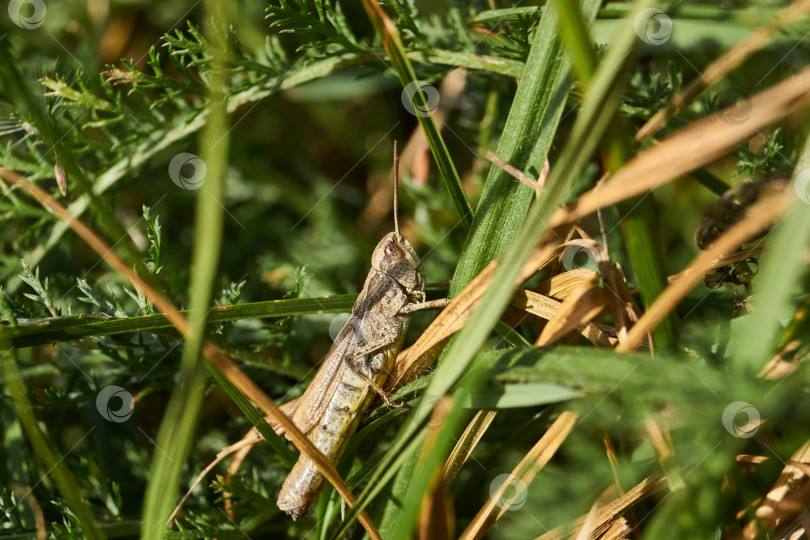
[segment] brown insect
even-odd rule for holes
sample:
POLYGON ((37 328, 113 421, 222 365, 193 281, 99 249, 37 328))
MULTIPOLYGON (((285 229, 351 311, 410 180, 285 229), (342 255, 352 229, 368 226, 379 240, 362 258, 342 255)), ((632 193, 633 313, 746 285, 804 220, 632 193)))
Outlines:
MULTIPOLYGON (((332 461, 337 461, 376 393, 392 406, 402 406, 392 402, 381 386, 392 369, 406 332, 411 312, 445 306, 449 300, 445 299, 426 302, 424 290, 425 280, 424 271, 415 250, 399 230, 398 213, 398 159, 395 141, 394 146, 394 231, 386 235, 374 249, 369 275, 347 321, 339 333, 318 372, 291 414, 293 421, 312 443, 332 461)), ((324 485, 325 478, 310 459, 301 455, 284 482, 277 501, 278 507, 295 519, 304 515, 324 485)))

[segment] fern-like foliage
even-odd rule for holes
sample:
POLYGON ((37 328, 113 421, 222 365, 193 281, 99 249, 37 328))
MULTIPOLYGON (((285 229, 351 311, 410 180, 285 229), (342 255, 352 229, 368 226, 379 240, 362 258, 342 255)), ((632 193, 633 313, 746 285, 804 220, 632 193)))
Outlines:
POLYGON ((313 2, 315 11, 311 12, 307 0, 279 0, 278 5, 272 4, 267 8, 267 16, 271 27, 281 27, 280 33, 289 33, 310 32, 319 35, 321 39, 309 40, 299 46, 297 50, 320 49, 329 54, 334 54, 342 52, 365 52, 365 48, 359 43, 352 30, 339 2, 332 2, 328 0, 317 0, 313 2))
POLYGON ((22 261, 23 274, 19 277, 34 290, 34 294, 24 292, 24 296, 44 306, 53 317, 59 317, 58 311, 54 304, 48 289, 48 278, 45 278, 44 283, 40 278, 39 266, 32 271, 24 261, 22 261))
POLYGON ((784 145, 780 142, 781 128, 777 128, 762 140, 762 147, 759 152, 741 151, 737 169, 733 173, 734 176, 746 176, 753 177, 770 175, 776 172, 781 172, 785 173, 791 170, 793 161, 791 157, 787 156, 783 153, 784 145))

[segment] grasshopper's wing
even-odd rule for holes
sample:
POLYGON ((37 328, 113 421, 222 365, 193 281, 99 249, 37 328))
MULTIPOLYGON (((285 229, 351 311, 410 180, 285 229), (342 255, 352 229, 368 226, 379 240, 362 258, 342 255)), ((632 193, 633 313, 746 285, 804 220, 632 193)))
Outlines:
POLYGON ((301 398, 292 417, 293 421, 302 432, 307 433, 318 423, 323 416, 344 375, 347 364, 345 360, 346 355, 351 356, 357 347, 357 339, 358 333, 355 328, 355 324, 360 324, 360 320, 353 315, 342 328, 318 371, 301 398))

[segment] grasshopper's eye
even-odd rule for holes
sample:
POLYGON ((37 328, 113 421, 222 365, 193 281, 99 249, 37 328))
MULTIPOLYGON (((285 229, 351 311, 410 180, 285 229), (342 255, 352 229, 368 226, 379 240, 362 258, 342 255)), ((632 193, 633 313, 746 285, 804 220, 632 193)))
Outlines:
POLYGON ((384 252, 386 257, 390 259, 398 259, 402 257, 402 253, 401 249, 397 246, 395 242, 391 241, 386 244, 384 248, 384 252))

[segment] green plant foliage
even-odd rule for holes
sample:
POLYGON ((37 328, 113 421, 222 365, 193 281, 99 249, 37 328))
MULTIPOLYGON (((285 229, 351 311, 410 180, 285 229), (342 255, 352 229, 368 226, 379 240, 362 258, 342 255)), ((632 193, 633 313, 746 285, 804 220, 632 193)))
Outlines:
MULTIPOLYGON (((37 538, 40 517, 48 538, 361 538, 358 509, 366 509, 383 538, 410 538, 424 523, 426 495, 478 411, 498 412, 446 489, 457 537, 489 500, 500 476, 510 473, 565 409, 578 414, 575 427, 525 492, 485 533, 488 538, 533 538, 570 523, 655 474, 660 487, 622 515, 636 527, 636 537, 661 539, 738 537, 794 452, 810 438, 807 400, 809 195, 798 188, 810 172, 806 110, 799 108, 689 175, 576 223, 602 246, 639 305, 650 305, 650 283, 663 286, 701 252, 694 236, 725 192, 750 180, 790 176, 798 196, 790 212, 746 247, 764 247, 745 284, 698 285, 668 316, 674 324, 632 355, 594 347, 573 331, 549 348, 533 346, 545 323, 508 307, 517 275, 560 204, 571 204, 614 169, 688 125, 720 112, 732 126, 746 123, 751 97, 804 69, 810 50, 810 17, 785 20, 743 63, 679 108, 652 138, 635 142, 636 132, 718 58, 772 18, 786 2, 740 0, 716 7, 692 0, 667 4, 589 0, 529 3, 390 0, 380 2, 391 26, 365 3, 334 0, 40 2, 12 2, 0 14, 0 168, 14 171, 47 191, 107 242, 115 253, 191 320, 195 331, 183 337, 141 290, 117 273, 57 217, 19 189, 0 183, 0 538, 37 538), (391 149, 397 140, 401 158, 399 225, 422 258, 428 283, 452 283, 428 290, 428 300, 458 295, 493 259, 504 261, 484 297, 429 373, 394 392, 402 408, 374 404, 336 467, 359 503, 353 510, 328 485, 304 518, 293 523, 274 503, 297 453, 229 379, 200 358, 204 339, 218 344, 249 377, 279 404, 302 395, 363 285, 374 246, 391 229, 391 149), (192 492, 172 529, 163 529, 169 512, 204 467, 255 426, 263 436, 232 476, 222 462, 192 492), (672 33, 659 45, 638 34, 637 18, 643 8, 656 9, 672 23, 672 33), (550 171, 540 195, 485 158, 489 150, 537 182, 548 159, 550 171), (448 395, 454 403, 439 426, 431 415, 440 397, 448 395), (752 410, 764 421, 750 437, 739 424, 752 410), (765 456, 762 464, 741 466, 738 455, 765 456), (670 454, 663 457, 652 426, 661 429, 670 454), (783 377, 768 380, 760 371, 769 362, 783 377)), ((520 287, 531 289, 569 268, 559 257, 520 287)), ((435 314, 418 311, 411 318, 405 346, 417 341, 435 314)), ((600 275, 596 285, 606 294, 610 284, 600 275)), ((611 328, 613 312, 597 321, 611 328)))

